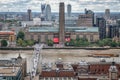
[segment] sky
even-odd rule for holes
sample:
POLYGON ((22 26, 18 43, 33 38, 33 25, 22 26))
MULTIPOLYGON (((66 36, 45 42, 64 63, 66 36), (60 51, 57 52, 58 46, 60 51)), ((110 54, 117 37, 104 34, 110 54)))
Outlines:
POLYGON ((59 4, 60 2, 64 2, 65 4, 65 11, 67 11, 67 9, 66 9, 68 4, 71 4, 72 8, 72 12, 84 12, 85 7, 86 8, 94 11, 95 12, 104 12, 106 8, 107 9, 110 9, 111 12, 116 12, 120 11, 120 0, 0 0, 0 12, 9 12, 7 11, 12 12, 26 12, 28 8, 29 9, 30 9, 34 12, 41 12, 41 4, 45 3, 50 4, 52 12, 59 12, 59 4))

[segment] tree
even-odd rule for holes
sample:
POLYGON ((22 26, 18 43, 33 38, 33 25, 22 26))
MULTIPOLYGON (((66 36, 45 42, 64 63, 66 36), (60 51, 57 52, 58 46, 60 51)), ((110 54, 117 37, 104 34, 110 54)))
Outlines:
POLYGON ((114 41, 112 41, 110 46, 113 47, 117 47, 117 43, 114 41))
POLYGON ((98 43, 99 46, 102 47, 104 46, 104 43, 101 39, 98 43))
POLYGON ((32 40, 26 40, 25 43, 26 41, 27 45, 31 46, 34 45, 34 41, 32 40))
POLYGON ((23 41, 20 37, 17 41, 17 43, 20 47, 21 45, 22 47, 23 41))
POLYGON ((75 46, 80 47, 85 47, 89 45, 89 43, 87 39, 83 38, 78 38, 80 39, 76 39, 75 44, 75 46))
POLYGON ((107 39, 99 40, 98 45, 102 47, 105 46, 111 46, 112 41, 113 40, 109 38, 105 38, 107 39))
POLYGON ((6 47, 8 44, 6 40, 1 40, 1 45, 2 47, 6 47))
POLYGON ((120 48, 120 42, 119 42, 117 44, 120 48))
POLYGON ((47 40, 48 47, 49 46, 53 46, 53 41, 51 40, 47 40))
POLYGON ((23 31, 19 31, 17 35, 17 41, 20 37, 20 39, 24 40, 25 35, 23 31))
POLYGON ((71 39, 69 44, 70 46, 74 46, 75 45, 75 41, 72 39, 71 39))

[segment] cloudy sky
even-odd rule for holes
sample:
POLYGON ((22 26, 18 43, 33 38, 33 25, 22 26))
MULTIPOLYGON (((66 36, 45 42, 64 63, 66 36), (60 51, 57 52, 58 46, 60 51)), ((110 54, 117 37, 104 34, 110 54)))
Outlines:
POLYGON ((120 11, 120 0, 0 0, 0 12, 12 11, 13 12, 26 12, 28 8, 29 9, 30 9, 34 12, 40 12, 41 10, 40 5, 41 7, 41 4, 45 3, 49 3, 51 6, 52 12, 58 12, 59 10, 59 2, 63 2, 66 4, 64 5, 71 4, 72 6, 72 12, 83 12, 85 8, 93 10, 95 12, 104 12, 105 9, 109 8, 111 11, 112 12, 120 11))

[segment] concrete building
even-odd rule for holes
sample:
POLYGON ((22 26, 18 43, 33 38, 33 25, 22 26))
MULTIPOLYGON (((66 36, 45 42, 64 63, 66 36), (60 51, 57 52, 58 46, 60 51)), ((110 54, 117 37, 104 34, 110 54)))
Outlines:
POLYGON ((104 16, 105 20, 109 20, 110 18, 110 9, 105 9, 105 15, 104 16))
POLYGON ((28 21, 31 21, 32 20, 32 16, 31 9, 28 9, 27 11, 28 21))
POLYGON ((22 80, 22 69, 19 67, 0 67, 0 80, 22 80))
POLYGON ((72 17, 65 17, 65 27, 77 27, 77 23, 78 17, 70 16, 72 17))
POLYGON ((41 19, 39 18, 33 18, 33 21, 34 25, 38 25, 37 26, 41 25, 41 19))
POLYGON ((77 26, 84 26, 93 27, 94 23, 94 12, 90 10, 85 9, 85 14, 83 14, 79 15, 77 23, 77 26))
POLYGON ((108 38, 112 38, 113 40, 118 41, 119 39, 119 29, 118 25, 109 25, 108 28, 108 38))
POLYGON ((71 14, 72 8, 70 4, 68 4, 67 7, 67 16, 70 17, 71 17, 71 14))
POLYGON ((26 59, 22 58, 19 53, 19 56, 16 58, 10 58, 12 59, 8 58, 0 58, 0 79, 3 80, 23 80, 26 75, 26 69, 27 71, 26 63, 26 59))
POLYGON ((100 27, 99 28, 99 38, 102 39, 106 38, 106 22, 104 18, 97 18, 96 22, 96 26, 100 27))

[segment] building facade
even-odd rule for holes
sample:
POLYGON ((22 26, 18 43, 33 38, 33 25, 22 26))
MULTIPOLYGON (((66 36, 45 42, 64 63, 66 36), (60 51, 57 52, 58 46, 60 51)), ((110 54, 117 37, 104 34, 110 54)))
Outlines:
POLYGON ((94 25, 92 24, 93 20, 92 15, 88 14, 84 14, 86 15, 79 15, 78 21, 77 22, 77 26, 88 26, 92 27, 94 25))
POLYGON ((119 27, 116 25, 109 25, 108 28, 108 37, 111 38, 118 37, 119 35, 119 27))
MULTIPOLYGON (((61 42, 59 40, 60 37, 59 36, 60 32, 59 34, 59 27, 30 27, 26 29, 25 30, 25 39, 29 40, 30 39, 37 41, 39 41, 43 43, 46 43, 48 39, 49 40, 53 40, 56 44, 57 43, 61 42)), ((67 38, 72 39, 81 38, 85 38, 88 39, 89 42, 93 42, 99 40, 99 38, 98 27, 88 27, 90 28, 86 27, 87 28, 83 27, 65 27, 65 31, 64 42, 67 38)))
POLYGON ((51 8, 49 4, 47 4, 45 10, 45 20, 47 21, 51 21, 51 8))
POLYGON ((27 67, 26 64, 27 66, 26 59, 21 57, 19 53, 19 56, 16 58, 7 59, 6 57, 6 59, 2 58, 4 59, 0 58, 0 75, 1 73, 0 78, 3 78, 0 80, 24 80, 25 75, 26 76, 27 67))
POLYGON ((94 12, 90 10, 85 9, 85 14, 83 14, 79 15, 77 23, 77 26, 84 26, 87 27, 85 26, 92 27, 93 27, 94 23, 94 12))
POLYGON ((115 63, 114 61, 112 62, 108 62, 101 60, 103 61, 97 62, 91 62, 81 61, 78 63, 67 63, 62 62, 62 58, 61 61, 57 61, 54 63, 43 63, 42 66, 42 71, 40 75, 40 80, 50 80, 48 79, 55 80, 118 80, 120 77, 120 73, 119 71, 120 67, 119 63, 115 63))
POLYGON ((77 80, 75 76, 74 78, 74 71, 71 65, 67 64, 63 64, 62 61, 56 61, 56 62, 52 64, 53 63, 43 64, 42 65, 42 70, 40 76, 40 80, 45 80, 49 79, 52 80, 77 80))
POLYGON ((0 40, 6 40, 10 42, 15 42, 16 40, 16 33, 12 31, 0 31, 0 40))
POLYGON ((100 27, 99 28, 99 38, 102 39, 106 38, 106 22, 104 18, 97 18, 96 22, 96 26, 100 27))
POLYGON ((67 16, 70 17, 71 17, 71 12, 72 8, 70 4, 68 4, 67 7, 67 16))
POLYGON ((32 14, 31 9, 28 9, 27 11, 28 21, 31 21, 32 19, 32 14))
POLYGON ((105 9, 105 14, 104 18, 107 20, 111 19, 110 18, 110 9, 105 9))

